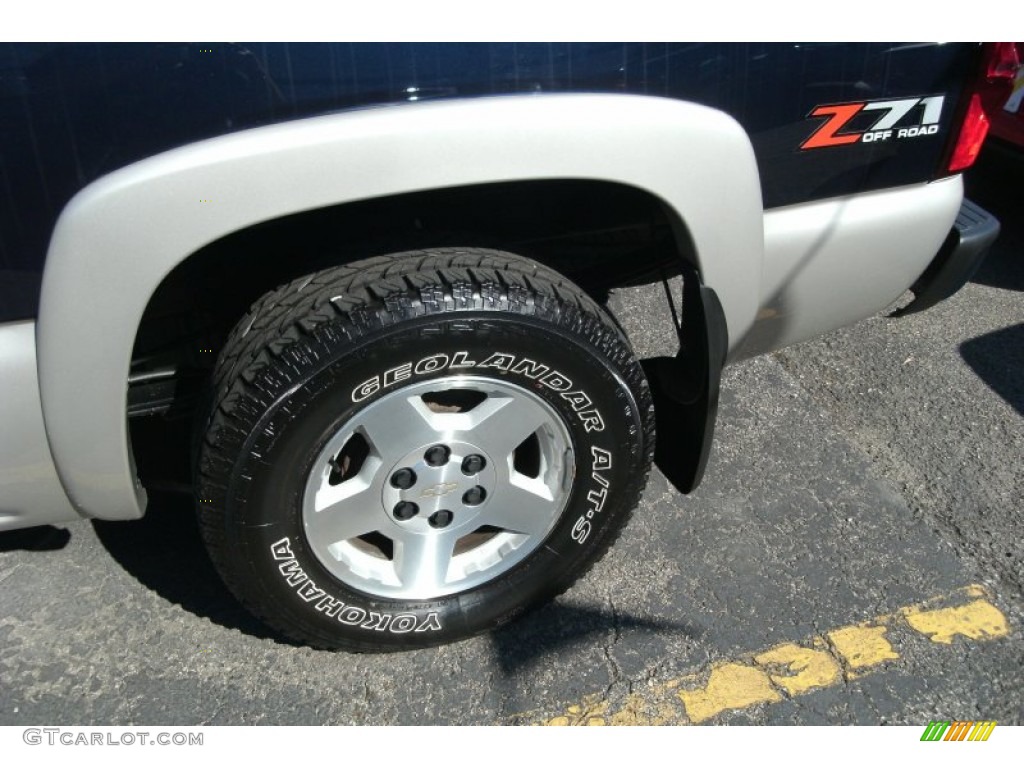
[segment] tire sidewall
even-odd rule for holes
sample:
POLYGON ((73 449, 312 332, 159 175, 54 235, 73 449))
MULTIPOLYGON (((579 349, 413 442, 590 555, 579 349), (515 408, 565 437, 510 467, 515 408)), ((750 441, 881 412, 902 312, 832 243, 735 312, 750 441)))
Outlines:
POLYGON ((644 477, 645 431, 621 361, 632 359, 621 340, 609 341, 611 333, 589 334, 525 316, 494 312, 468 312, 415 319, 366 335, 354 346, 338 328, 319 328, 308 355, 292 354, 293 379, 252 428, 231 474, 226 502, 231 550, 247 572, 249 589, 259 590, 283 619, 331 646, 341 637, 348 646, 384 650, 435 645, 497 627, 563 590, 600 554, 629 515, 644 477), (458 374, 482 376, 520 386, 541 398, 558 413, 572 440, 576 473, 565 508, 544 542, 517 564, 481 586, 431 600, 384 599, 350 587, 327 571, 307 542, 302 519, 302 502, 309 474, 325 443, 359 412, 402 387, 458 374))

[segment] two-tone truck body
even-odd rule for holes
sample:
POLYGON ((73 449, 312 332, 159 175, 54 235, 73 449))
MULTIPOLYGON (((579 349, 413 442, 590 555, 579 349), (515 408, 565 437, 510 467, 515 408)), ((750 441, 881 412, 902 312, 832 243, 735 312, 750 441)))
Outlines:
POLYGON ((776 349, 875 314, 914 286, 917 309, 948 295, 967 279, 998 226, 979 208, 962 209, 961 171, 985 135, 972 90, 987 73, 1007 70, 988 47, 964 44, 92 45, 4 44, 0 48, 0 328, 0 529, 89 517, 114 520, 140 517, 147 503, 128 421, 176 419, 193 431, 192 481, 210 554, 241 601, 288 635, 319 645, 369 649, 433 644, 494 627, 566 586, 609 545, 641 493, 654 450, 655 418, 661 446, 680 441, 684 465, 665 469, 684 491, 698 483, 710 447, 720 370, 726 362, 776 349), (601 301, 610 288, 681 273, 684 279, 679 355, 640 366, 601 301))

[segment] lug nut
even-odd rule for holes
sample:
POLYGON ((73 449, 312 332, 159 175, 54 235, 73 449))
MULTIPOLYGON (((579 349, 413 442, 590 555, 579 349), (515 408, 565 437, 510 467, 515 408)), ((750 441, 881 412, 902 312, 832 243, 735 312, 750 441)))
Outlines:
POLYGON ((441 445, 436 445, 431 447, 425 452, 424 457, 427 464, 435 467, 440 466, 448 462, 450 454, 450 450, 447 446, 441 445))
POLYGON ((401 468, 394 473, 390 479, 390 484, 397 489, 406 490, 412 487, 415 483, 417 478, 415 472, 409 468, 401 468))
POLYGON ((400 501, 395 506, 393 510, 393 514, 396 519, 400 521, 406 521, 417 515, 419 511, 418 505, 412 502, 406 501, 400 501))
POLYGON ((474 506, 482 503, 486 496, 486 490, 481 486, 475 486, 465 492, 462 498, 463 503, 469 506, 474 506))
POLYGON ((430 526, 434 528, 443 528, 448 526, 453 520, 453 513, 448 510, 439 510, 432 514, 428 519, 430 526))
POLYGON ((461 467, 463 473, 467 475, 474 475, 483 470, 486 465, 485 459, 479 455, 474 454, 464 458, 461 467))

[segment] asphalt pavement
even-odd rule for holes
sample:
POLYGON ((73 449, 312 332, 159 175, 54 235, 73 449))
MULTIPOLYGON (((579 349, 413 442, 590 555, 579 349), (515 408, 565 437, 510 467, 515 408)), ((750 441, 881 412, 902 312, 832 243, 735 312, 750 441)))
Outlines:
MULTIPOLYGON (((1005 232, 979 274, 958 295, 925 313, 895 320, 882 316, 777 354, 738 364, 726 372, 715 449, 704 484, 693 496, 681 497, 656 470, 632 522, 608 556, 557 602, 492 635, 440 648, 394 655, 354 655, 316 651, 282 641, 245 613, 219 583, 200 545, 188 498, 156 493, 148 517, 133 523, 89 523, 0 534, 0 724, 584 724, 926 724, 933 719, 1024 723, 1024 249, 1020 196, 986 178, 971 184, 972 196, 1001 216, 1005 232)), ((674 352, 660 285, 617 292, 610 300, 641 357, 674 352)))

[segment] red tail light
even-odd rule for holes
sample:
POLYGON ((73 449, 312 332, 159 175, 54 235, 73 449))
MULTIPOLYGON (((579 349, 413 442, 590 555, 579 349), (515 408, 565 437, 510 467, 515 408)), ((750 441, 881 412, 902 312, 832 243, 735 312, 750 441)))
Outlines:
POLYGON ((969 168, 977 159, 989 129, 989 121, 984 110, 980 93, 985 93, 986 102, 991 106, 993 89, 1000 91, 1011 87, 1015 77, 1021 66, 1021 61, 1015 43, 984 43, 980 66, 973 83, 968 84, 966 91, 970 94, 953 147, 947 150, 949 159, 944 173, 955 173, 969 168))
POLYGON ((961 125, 960 131, 949 162, 948 171, 952 173, 968 168, 974 163, 980 151, 989 127, 989 122, 982 107, 980 96, 976 93, 971 95, 968 108, 961 125))
POLYGON ((986 76, 989 81, 1004 80, 1013 81, 1021 64, 1017 51, 1015 43, 992 43, 986 65, 986 76))

